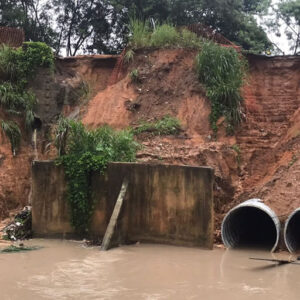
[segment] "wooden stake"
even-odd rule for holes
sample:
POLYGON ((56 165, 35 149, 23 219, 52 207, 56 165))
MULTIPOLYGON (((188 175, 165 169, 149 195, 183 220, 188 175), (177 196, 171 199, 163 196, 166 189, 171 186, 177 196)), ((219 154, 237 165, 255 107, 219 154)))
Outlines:
POLYGON ((109 223, 102 242, 101 246, 101 250, 105 251, 109 249, 109 247, 115 228, 123 203, 124 198, 127 191, 128 184, 128 180, 124 178, 120 192, 118 197, 109 223))

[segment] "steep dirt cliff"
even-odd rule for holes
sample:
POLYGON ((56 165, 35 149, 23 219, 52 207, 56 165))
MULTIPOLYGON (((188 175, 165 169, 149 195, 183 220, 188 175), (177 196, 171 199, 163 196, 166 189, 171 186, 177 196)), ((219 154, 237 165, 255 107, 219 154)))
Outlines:
MULTIPOLYGON (((32 132, 27 132, 21 118, 15 118, 22 130, 22 139, 19 153, 13 157, 9 141, 1 130, 0 133, 0 219, 7 216, 9 211, 18 207, 23 206, 28 204, 30 197, 31 175, 31 164, 34 158, 48 159, 57 154, 48 147, 51 140, 49 133, 53 124, 56 123, 57 119, 60 114, 71 115, 74 117, 78 116, 88 97, 106 88, 109 79, 118 56, 110 56, 95 55, 91 56, 82 56, 74 58, 60 58, 56 60, 56 65, 55 72, 51 73, 48 69, 41 69, 29 86, 37 97, 38 104, 35 110, 35 114, 39 123, 39 128, 37 132, 37 150, 35 152, 32 132)), ((0 119, 9 120, 12 116, 6 115, 0 108, 0 119)))
POLYGON ((299 76, 300 57, 276 57, 272 58, 249 55, 249 74, 243 90, 244 98, 244 121, 233 136, 226 136, 221 119, 219 121, 220 129, 216 140, 211 139, 213 135, 209 123, 210 106, 203 87, 199 83, 193 69, 195 54, 193 51, 170 50, 145 51, 137 54, 133 63, 126 67, 127 72, 119 82, 98 93, 88 106, 82 122, 91 127, 96 127, 107 123, 117 128, 137 125, 142 120, 148 121, 158 119, 167 114, 173 115, 180 119, 184 130, 180 136, 159 137, 145 136, 140 139, 144 147, 137 156, 139 160, 153 162, 194 165, 208 165, 214 167, 216 177, 215 194, 216 228, 220 228, 220 222, 226 211, 238 203, 251 197, 260 197, 280 215, 284 215, 300 205, 299 174, 299 109, 300 105, 299 76), (132 83, 128 74, 133 69, 138 69, 139 83, 132 83))
MULTIPOLYGON (((226 136, 222 117, 218 122, 220 129, 215 140, 209 124, 210 104, 205 95, 205 89, 198 81, 194 68, 194 60, 196 53, 192 51, 165 49, 166 50, 144 51, 136 53, 133 63, 124 66, 119 82, 107 87, 116 60, 114 56, 97 56, 60 59, 57 63, 57 71, 53 79, 44 75, 32 84, 40 101, 38 114, 44 124, 51 123, 61 112, 82 118, 83 123, 92 128, 107 124, 117 128, 135 127, 142 121, 154 121, 166 115, 176 116, 181 122, 184 130, 177 136, 153 136, 147 133, 138 137, 143 146, 138 155, 139 161, 192 165, 209 165, 215 169, 216 181, 215 185, 216 241, 220 238, 219 233, 220 223, 225 213, 236 204, 251 197, 260 197, 282 217, 300 205, 300 188, 298 183, 300 179, 300 97, 299 83, 300 77, 300 57, 276 57, 272 58, 249 55, 249 74, 243 90, 244 98, 244 120, 233 136, 226 136), (90 87, 90 95, 95 95, 88 104, 71 101, 75 92, 77 96, 83 81, 90 87), (136 83, 131 82, 130 71, 138 69, 139 79, 136 83)), ((30 190, 30 164, 33 158, 33 150, 30 137, 23 141, 23 146, 19 155, 13 158, 7 141, 2 136, 0 148, 1 179, 0 198, 4 212, 20 203, 25 204, 30 190)), ((39 156, 50 157, 46 150, 47 139, 39 132, 39 156)))
POLYGON ((299 206, 299 185, 293 185, 293 176, 297 174, 297 170, 299 151, 299 126, 300 88, 299 84, 300 76, 300 59, 296 57, 282 57, 270 58, 249 56, 249 62, 250 68, 249 85, 245 87, 246 119, 236 133, 236 139, 242 154, 242 170, 240 180, 242 184, 241 194, 238 199, 244 199, 250 196, 259 196, 268 203, 281 215, 289 213, 291 209, 299 206), (291 178, 290 185, 284 178, 285 174, 291 178), (286 206, 286 202, 291 203, 286 206), (285 189, 284 184, 288 185, 285 189))

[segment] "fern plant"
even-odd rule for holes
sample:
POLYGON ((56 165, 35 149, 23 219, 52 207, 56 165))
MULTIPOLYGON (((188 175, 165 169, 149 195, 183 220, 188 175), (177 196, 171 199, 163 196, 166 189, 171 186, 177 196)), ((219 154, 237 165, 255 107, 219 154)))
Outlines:
POLYGON ((139 83, 140 81, 139 73, 138 69, 133 69, 130 73, 129 75, 132 82, 135 83, 139 83))
POLYGON ((124 62, 127 63, 128 63, 132 62, 134 58, 134 54, 135 54, 133 50, 132 49, 128 49, 125 54, 124 58, 124 62))
POLYGON ((21 131, 18 125, 13 121, 6 121, 2 120, 1 123, 1 128, 2 130, 9 140, 11 145, 11 149, 14 156, 16 155, 18 148, 19 150, 21 139, 21 131))
POLYGON ((15 80, 15 79, 18 74, 18 67, 16 63, 16 51, 12 48, 6 45, 2 45, 0 48, 0 75, 1 79, 6 80, 11 80, 9 81, 15 80))

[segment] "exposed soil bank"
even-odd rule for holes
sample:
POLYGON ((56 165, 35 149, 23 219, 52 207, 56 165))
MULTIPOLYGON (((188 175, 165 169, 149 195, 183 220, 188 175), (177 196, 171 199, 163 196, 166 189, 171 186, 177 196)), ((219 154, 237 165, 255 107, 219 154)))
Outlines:
MULTIPOLYGON (((50 147, 50 128, 55 123, 60 114, 69 115, 75 117, 80 115, 80 110, 84 108, 84 102, 86 98, 91 96, 106 88, 110 76, 118 56, 93 55, 89 56, 84 56, 61 58, 56 59, 56 69, 54 75, 47 69, 40 69, 34 81, 30 82, 30 87, 36 96, 38 103, 35 113, 41 123, 41 127, 37 134, 37 141, 38 159, 44 159, 56 157, 56 152, 50 147)), ((0 129, 0 220, 8 216, 9 211, 18 207, 23 207, 28 204, 30 197, 31 173, 30 174, 31 163, 35 157, 34 152, 34 147, 31 134, 26 131, 22 120, 14 117, 19 124, 22 130, 22 138, 20 151, 15 157, 12 155, 11 148, 9 141, 0 129)), ((7 115, 0 109, 0 119, 8 120, 12 117, 7 115)))
MULTIPOLYGON (((216 181, 214 190, 216 218, 216 240, 220 240, 220 225, 224 214, 238 203, 251 198, 260 198, 284 219, 289 213, 300 205, 300 157, 300 57, 266 57, 249 55, 249 76, 243 90, 244 96, 244 121, 233 137, 226 136, 222 118, 219 122, 220 128, 216 142, 212 138, 212 133, 209 124, 210 104, 205 95, 205 90, 198 81, 193 69, 195 52, 181 49, 160 50, 138 52, 130 65, 125 66, 120 81, 106 88, 116 57, 90 57, 68 58, 58 61, 58 73, 74 86, 77 79, 82 78, 90 83, 96 95, 88 104, 78 110, 78 115, 83 115, 82 120, 87 126, 92 127, 108 124, 116 128, 124 128, 137 125, 141 120, 152 121, 168 114, 178 117, 182 123, 184 131, 177 137, 155 137, 145 134, 139 138, 144 147, 137 156, 140 161, 193 165, 198 166, 205 165, 215 168, 216 181), (139 83, 131 83, 129 72, 134 69, 139 69, 139 83)), ((13 158, 9 156, 9 146, 7 142, 0 145, 1 181, 5 183, 0 188, 0 197, 8 203, 25 203, 29 193, 30 142, 26 141, 22 150, 23 156, 13 158)), ((67 114, 76 112, 77 105, 73 107, 67 102, 63 105, 49 100, 41 101, 42 107, 62 111, 67 114)), ((43 153, 41 145, 38 153, 43 153)), ((46 95, 41 99, 47 99, 46 95)))
POLYGON ((243 91, 244 97, 244 121, 233 137, 227 137, 221 121, 217 140, 213 142, 209 122, 210 104, 206 98, 204 89, 198 81, 193 68, 195 53, 192 51, 170 50, 145 51, 137 54, 132 64, 128 66, 128 73, 135 68, 139 71, 139 83, 132 83, 128 75, 116 84, 101 92, 89 103, 83 122, 89 126, 96 127, 106 123, 118 128, 123 128, 129 125, 134 126, 142 120, 156 120, 167 114, 178 117, 183 124, 184 132, 180 137, 154 137, 147 135, 140 138, 144 147, 138 156, 141 161, 156 161, 175 164, 208 165, 214 168, 216 176, 215 194, 216 226, 218 240, 221 220, 226 212, 235 205, 250 198, 259 197, 274 209, 279 216, 284 216, 300 205, 300 187, 297 183, 300 179, 300 163, 298 159, 300 151, 299 141, 300 127, 300 92, 299 88, 300 70, 300 57, 266 57, 249 55, 249 75, 243 91))

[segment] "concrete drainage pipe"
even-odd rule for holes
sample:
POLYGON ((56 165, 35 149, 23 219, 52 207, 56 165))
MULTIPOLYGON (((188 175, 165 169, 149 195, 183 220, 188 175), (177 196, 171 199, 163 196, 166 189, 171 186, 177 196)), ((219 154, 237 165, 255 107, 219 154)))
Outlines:
POLYGON ((292 212, 288 218, 285 223, 284 232, 284 241, 287 248, 291 253, 299 252, 300 250, 300 207, 292 212))
POLYGON ((246 247, 270 249, 273 252, 276 248, 278 244, 280 232, 280 222, 276 214, 266 205, 259 199, 250 199, 231 209, 227 214, 223 220, 221 230, 222 239, 224 244, 227 248, 239 248, 246 247))

